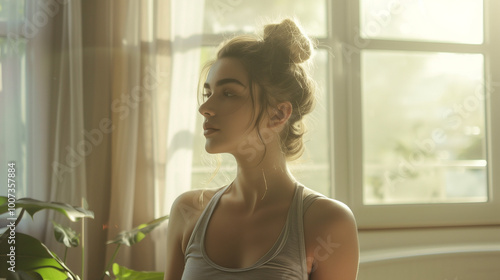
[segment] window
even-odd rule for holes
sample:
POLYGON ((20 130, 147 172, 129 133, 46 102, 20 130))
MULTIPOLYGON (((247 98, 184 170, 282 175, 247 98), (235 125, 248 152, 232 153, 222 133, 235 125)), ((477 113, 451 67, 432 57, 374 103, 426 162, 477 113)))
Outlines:
POLYGON ((489 1, 450 1, 360 0, 349 8, 353 30, 358 30, 346 41, 357 51, 351 51, 352 99, 352 137, 359 140, 352 147, 353 174, 360 174, 352 177, 352 202, 362 227, 387 227, 489 224, 500 222, 494 214, 500 206, 496 200, 497 192, 494 183, 498 181, 493 170, 498 159, 492 156, 494 139, 490 136, 497 134, 498 120, 491 109, 499 100, 492 98, 499 65, 493 65, 490 53, 498 42, 489 26, 495 25, 488 9, 489 1))
POLYGON ((472 53, 460 51, 460 44, 471 44, 478 46, 483 43, 483 6, 481 1, 461 1, 458 5, 448 1, 374 1, 362 0, 360 4, 360 32, 362 40, 385 39, 384 49, 364 49, 361 53, 361 85, 363 120, 363 136, 364 204, 373 204, 456 202, 487 202, 487 175, 484 82, 484 57, 479 48, 472 53), (422 46, 426 51, 409 50, 394 45, 390 40, 424 42, 422 46), (436 42, 451 42, 446 47, 446 52, 432 50, 436 42), (444 8, 447 12, 447 17, 441 16, 444 8))
MULTIPOLYGON (((498 170, 500 155, 492 144, 499 141, 500 115, 491 108, 499 107, 498 87, 500 83, 499 56, 493 51, 500 47, 499 24, 492 11, 500 5, 493 1, 462 1, 442 0, 436 1, 382 0, 334 1, 278 1, 254 1, 206 0, 202 60, 213 57, 215 47, 228 35, 252 32, 259 21, 248 20, 293 15, 299 19, 307 32, 316 38, 320 44, 314 60, 314 77, 319 85, 318 103, 315 112, 307 120, 311 131, 306 136, 306 154, 290 168, 306 186, 347 203, 355 212, 360 228, 411 227, 454 225, 498 224, 499 200, 500 191, 498 170)), ((195 141, 192 183, 196 186, 220 186, 228 182, 236 165, 230 159, 223 157, 221 167, 215 178, 210 178, 216 164, 214 157, 208 157, 203 149, 204 139, 200 132, 195 141)), ((203 119, 199 115, 198 128, 203 119)))

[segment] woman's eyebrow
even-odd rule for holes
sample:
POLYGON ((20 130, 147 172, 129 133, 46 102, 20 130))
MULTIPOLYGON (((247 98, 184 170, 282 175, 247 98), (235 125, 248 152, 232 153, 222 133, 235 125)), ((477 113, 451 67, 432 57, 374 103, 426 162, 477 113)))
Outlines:
MULTIPOLYGON (((219 80, 216 82, 216 86, 221 86, 225 84, 231 83, 235 83, 240 85, 246 88, 246 87, 243 83, 236 79, 232 78, 227 78, 219 80)), ((210 85, 208 83, 204 83, 204 88, 210 89, 210 85)))

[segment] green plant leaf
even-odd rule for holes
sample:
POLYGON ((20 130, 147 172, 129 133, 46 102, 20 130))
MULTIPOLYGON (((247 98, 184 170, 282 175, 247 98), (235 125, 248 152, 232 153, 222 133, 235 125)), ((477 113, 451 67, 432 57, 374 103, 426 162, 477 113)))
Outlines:
POLYGON ((107 242, 107 244, 123 244, 128 246, 132 246, 132 245, 137 243, 144 239, 146 235, 163 222, 168 219, 169 216, 167 215, 154 220, 148 223, 139 225, 139 226, 131 230, 125 231, 120 232, 114 239, 107 242))
POLYGON ((62 243, 67 247, 78 247, 80 241, 79 238, 78 234, 72 229, 68 227, 66 227, 53 221, 52 222, 54 226, 54 234, 56 241, 62 243))
POLYGON ((133 280, 131 279, 138 280, 163 280, 164 278, 164 273, 162 272, 148 271, 135 271, 119 265, 115 263, 113 265, 113 273, 116 278, 114 279, 119 280, 133 280))
MULTIPOLYGON (((30 215, 33 219, 33 215, 37 212, 44 209, 51 209, 59 212, 63 214, 67 217, 73 222, 78 220, 78 219, 87 217, 94 218, 94 212, 77 206, 72 206, 68 204, 57 202, 45 202, 29 198, 21 198, 16 201, 16 208, 24 208, 30 215)), ((0 215, 8 211, 8 203, 3 203, 0 207, 0 215)), ((6 201, 7 197, 0 197, 0 202, 6 201)))
POLYGON ((8 202, 8 198, 4 196, 0 196, 0 205, 7 204, 8 202))
POLYGON ((15 271, 34 272, 38 273, 43 279, 65 280, 68 279, 79 279, 65 264, 42 243, 34 237, 22 233, 16 232, 15 238, 4 239, 6 240, 0 244, 0 277, 7 277, 8 268, 15 263, 15 271), (15 240, 15 243, 8 244, 11 240, 15 240))

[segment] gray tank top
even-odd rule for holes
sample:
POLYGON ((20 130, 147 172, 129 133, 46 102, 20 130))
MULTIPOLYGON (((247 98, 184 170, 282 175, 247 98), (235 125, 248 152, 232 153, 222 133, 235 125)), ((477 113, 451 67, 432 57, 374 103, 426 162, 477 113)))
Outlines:
POLYGON ((205 235, 207 226, 214 209, 227 187, 217 192, 209 202, 206 208, 201 215, 194 228, 186 249, 185 258, 185 266, 182 280, 219 280, 250 279, 254 280, 258 279, 273 280, 308 280, 305 247, 303 221, 303 215, 306 210, 320 195, 312 194, 302 199, 303 185, 297 185, 292 202, 288 211, 286 222, 277 240, 270 250, 253 265, 246 268, 228 268, 215 264, 208 256, 205 250, 205 235))

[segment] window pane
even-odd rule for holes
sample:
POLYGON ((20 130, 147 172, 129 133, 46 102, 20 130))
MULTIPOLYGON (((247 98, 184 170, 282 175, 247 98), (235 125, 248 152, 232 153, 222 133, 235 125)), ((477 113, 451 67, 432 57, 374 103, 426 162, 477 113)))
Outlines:
POLYGON ((23 0, 18 0, 14 1, 10 0, 0 0, 0 22, 13 21, 14 19, 21 20, 24 15, 25 5, 25 1, 23 0))
POLYGON ((363 155, 364 204, 430 203, 453 202, 474 202, 487 200, 487 167, 485 141, 485 111, 483 73, 483 56, 479 54, 425 53, 413 52, 363 51, 362 56, 363 155))
POLYGON ((330 176, 331 172, 330 161, 330 149, 332 149, 332 144, 333 140, 330 139, 329 134, 328 122, 330 109, 329 107, 329 93, 327 81, 328 58, 328 54, 326 50, 318 50, 314 58, 313 79, 318 83, 317 98, 317 102, 315 108, 312 113, 304 118, 304 122, 306 126, 306 134, 304 135, 305 151, 302 157, 290 163, 289 165, 292 172, 297 179, 306 186, 327 196, 331 196, 332 185, 330 176))
POLYGON ((463 43, 479 44, 483 42, 483 1, 475 0, 421 0, 417 1, 411 0, 360 0, 360 14, 361 36, 366 38, 394 39, 450 42, 463 43))
MULTIPOLYGON (((327 195, 331 195, 330 160, 329 154, 330 144, 328 129, 328 114, 327 77, 328 53, 324 50, 318 50, 314 58, 313 65, 313 77, 318 84, 317 101, 316 107, 312 113, 304 118, 307 130, 304 136, 305 150, 303 156, 295 161, 290 163, 290 168, 296 179, 310 188, 327 195)), ((208 154, 204 148, 205 142, 205 138, 202 133, 202 128, 203 117, 199 113, 198 116, 194 139, 192 184, 193 188, 213 188, 220 187, 231 182, 231 180, 235 177, 236 165, 234 158, 230 155, 225 154, 217 156, 208 154), (219 171, 215 171, 219 165, 218 158, 221 162, 219 171)), ((202 49, 202 60, 205 61, 215 56, 215 48, 211 47, 207 47, 202 49)))
POLYGON ((205 4, 204 27, 204 33, 208 34, 232 32, 242 32, 251 33, 255 31, 255 27, 260 25, 267 19, 273 20, 285 16, 293 16, 297 17, 309 35, 319 37, 325 37, 327 24, 326 17, 326 4, 325 0, 318 0, 302 1, 296 0, 292 1, 278 0, 271 1, 267 0, 256 0, 252 1, 234 0, 207 0, 205 4))

